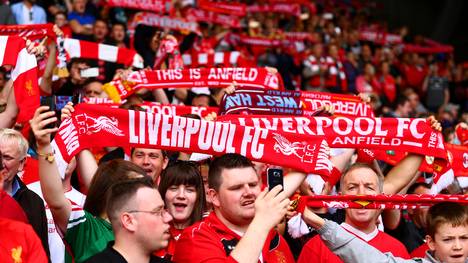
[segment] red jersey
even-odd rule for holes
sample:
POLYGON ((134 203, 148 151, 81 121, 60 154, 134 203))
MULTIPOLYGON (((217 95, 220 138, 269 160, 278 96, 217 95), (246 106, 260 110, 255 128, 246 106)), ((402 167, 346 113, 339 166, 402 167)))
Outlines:
POLYGON ((410 256, 413 258, 424 258, 426 255, 427 250, 429 250, 427 243, 425 243, 423 244, 411 252, 410 256))
POLYGON ((0 218, 0 259, 4 262, 30 262, 47 263, 48 259, 42 245, 41 241, 30 225, 17 221, 8 219, 0 218))
MULTIPOLYGON (((344 223, 342 227, 351 233, 362 239, 382 252, 391 252, 394 256, 409 259, 410 257, 404 245, 396 239, 376 228, 371 234, 366 234, 344 223)), ((297 263, 313 262, 342 263, 343 261, 339 257, 332 253, 322 240, 319 235, 317 235, 307 242, 303 248, 297 263)))
POLYGON ((153 253, 154 255, 159 257, 164 258, 171 260, 174 254, 175 248, 176 243, 180 237, 183 231, 183 229, 177 229, 172 225, 171 224, 169 231, 171 236, 169 240, 168 246, 153 253))
POLYGON ((8 219, 20 221, 25 223, 29 223, 25 213, 21 206, 16 202, 16 200, 11 197, 4 191, 0 189, 0 218, 6 218, 8 219))
MULTIPOLYGON (((219 220, 213 211, 204 221, 199 222, 192 226, 184 230, 181 236, 176 244, 173 262, 177 263, 186 262, 204 262, 208 261, 213 262, 237 262, 230 254, 241 238, 241 237, 226 226, 219 220)), ((264 244, 261 256, 262 262, 275 263, 285 263, 294 262, 294 259, 285 240, 274 230, 271 230, 264 244)))

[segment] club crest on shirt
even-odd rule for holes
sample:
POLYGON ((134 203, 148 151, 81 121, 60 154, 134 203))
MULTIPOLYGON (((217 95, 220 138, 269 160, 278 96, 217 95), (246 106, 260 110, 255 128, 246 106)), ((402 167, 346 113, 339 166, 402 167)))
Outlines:
POLYGON ((221 241, 221 243, 222 243, 227 256, 231 255, 230 254, 235 248, 238 242, 238 240, 234 238, 235 239, 228 240, 223 238, 221 241))
POLYGON ((22 246, 18 246, 17 248, 12 248, 11 251, 11 256, 13 260, 14 263, 21 263, 23 262, 21 257, 22 255, 22 246))

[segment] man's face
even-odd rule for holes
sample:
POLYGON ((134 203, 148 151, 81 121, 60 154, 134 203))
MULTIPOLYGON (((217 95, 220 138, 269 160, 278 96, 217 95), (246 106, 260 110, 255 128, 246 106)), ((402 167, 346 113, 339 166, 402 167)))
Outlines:
POLYGON ((163 155, 161 150, 157 149, 135 148, 135 149, 131 157, 131 161, 139 166, 144 169, 148 176, 150 176, 156 182, 161 173, 163 169, 165 169, 168 163, 168 159, 163 155))
MULTIPOLYGON (((365 167, 360 167, 352 170, 344 177, 343 186, 341 190, 342 195, 371 195, 380 194, 379 186, 378 181, 378 177, 376 173, 370 169, 365 167)), ((368 209, 346 209, 346 222, 352 226, 358 228, 368 228, 370 224, 375 224, 377 218, 380 213, 380 210, 368 209)))
POLYGON ((114 25, 112 28, 111 36, 118 42, 122 42, 124 40, 125 36, 125 30, 123 26, 121 25, 114 25))
POLYGON ((170 237, 169 228, 169 223, 172 219, 171 215, 164 209, 164 203, 158 191, 155 189, 145 187, 139 189, 136 194, 136 202, 137 206, 134 210, 141 211, 151 211, 154 213, 144 212, 133 213, 138 223, 135 233, 140 245, 144 246, 145 250, 151 252, 158 250, 167 246, 170 237))
POLYGON ((223 222, 228 222, 233 225, 238 226, 244 226, 249 225, 255 214, 255 202, 256 198, 261 191, 258 177, 255 171, 251 166, 242 168, 224 169, 221 174, 221 184, 217 192, 213 189, 209 190, 213 205, 218 215, 223 222))
POLYGON ((194 97, 192 101, 192 106, 203 107, 208 107, 209 105, 210 99, 208 95, 199 95, 195 97, 194 97))
POLYGON ((85 11, 86 4, 86 0, 73 0, 72 3, 73 10, 78 13, 84 13, 85 11))
POLYGON ((55 16, 55 24, 57 24, 57 26, 61 27, 65 25, 67 23, 67 19, 65 15, 61 13, 60 13, 55 16))
POLYGON ((100 20, 97 20, 94 25, 93 30, 94 35, 96 39, 102 41, 106 37, 108 33, 108 29, 107 24, 100 20))
POLYGON ((2 153, 4 170, 5 175, 4 180, 5 182, 10 183, 18 172, 22 171, 24 166, 25 161, 25 157, 20 154, 18 147, 15 143, 4 143, 0 145, 0 152, 2 153))
POLYGON ((402 105, 398 107, 400 107, 400 111, 401 115, 400 117, 408 117, 411 111, 412 110, 411 105, 409 101, 407 101, 402 105))
POLYGON ((448 223, 444 223, 438 227, 433 240, 430 236, 426 236, 428 245, 430 250, 434 252, 435 257, 441 262, 448 263, 464 263, 468 257, 468 225, 464 225, 455 227, 448 223))
POLYGON ((102 84, 99 82, 95 81, 88 84, 84 87, 85 97, 90 98, 102 98, 104 95, 104 98, 106 94, 104 91, 103 93, 102 84))

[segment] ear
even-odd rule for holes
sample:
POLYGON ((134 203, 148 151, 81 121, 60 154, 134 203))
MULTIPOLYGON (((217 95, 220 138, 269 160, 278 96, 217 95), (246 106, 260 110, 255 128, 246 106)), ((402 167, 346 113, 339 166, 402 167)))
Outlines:
POLYGON ((128 213, 122 213, 120 216, 120 224, 122 225, 122 229, 123 228, 130 232, 135 232, 137 228, 137 221, 132 214, 128 213))
POLYGON ((168 157, 164 157, 163 164, 162 166, 163 170, 166 169, 167 165, 168 165, 169 159, 168 157))
POLYGON ((429 250, 434 251, 435 249, 435 241, 430 235, 426 235, 426 242, 429 248, 429 250))
POLYGON ((211 188, 208 191, 208 196, 211 200, 212 203, 214 207, 220 207, 220 203, 219 196, 217 191, 211 188))
POLYGON ((24 170, 25 162, 26 164, 27 157, 24 157, 20 162, 20 164, 18 168, 18 172, 20 172, 24 170))

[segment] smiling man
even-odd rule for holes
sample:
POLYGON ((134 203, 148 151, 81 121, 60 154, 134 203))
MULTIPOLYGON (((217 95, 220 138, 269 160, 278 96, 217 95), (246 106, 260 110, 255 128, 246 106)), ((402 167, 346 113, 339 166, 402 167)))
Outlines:
MULTIPOLYGON (((404 258, 409 258, 409 254, 403 244, 389 235, 383 232, 378 230, 376 223, 381 210, 365 209, 346 209, 345 221, 341 226, 346 230, 376 248, 383 252, 390 252, 397 256, 404 258)), ((370 165, 360 163, 356 163, 347 170, 341 177, 340 184, 341 194, 346 195, 370 195, 381 194, 383 190, 384 178, 376 173, 370 165)), ((304 246, 297 263, 314 262, 342 262, 338 257, 329 250, 319 236, 315 236, 304 246)))
POLYGON ((213 160, 210 166, 208 182, 210 187, 208 195, 212 202, 214 210, 204 221, 185 229, 176 245, 173 261, 177 263, 182 262, 207 262, 213 260, 217 262, 238 262, 247 263, 268 262, 295 262, 286 242, 273 228, 284 218, 289 201, 285 192, 278 185, 267 193, 267 190, 261 191, 258 177, 250 160, 238 154, 226 154, 213 160))

